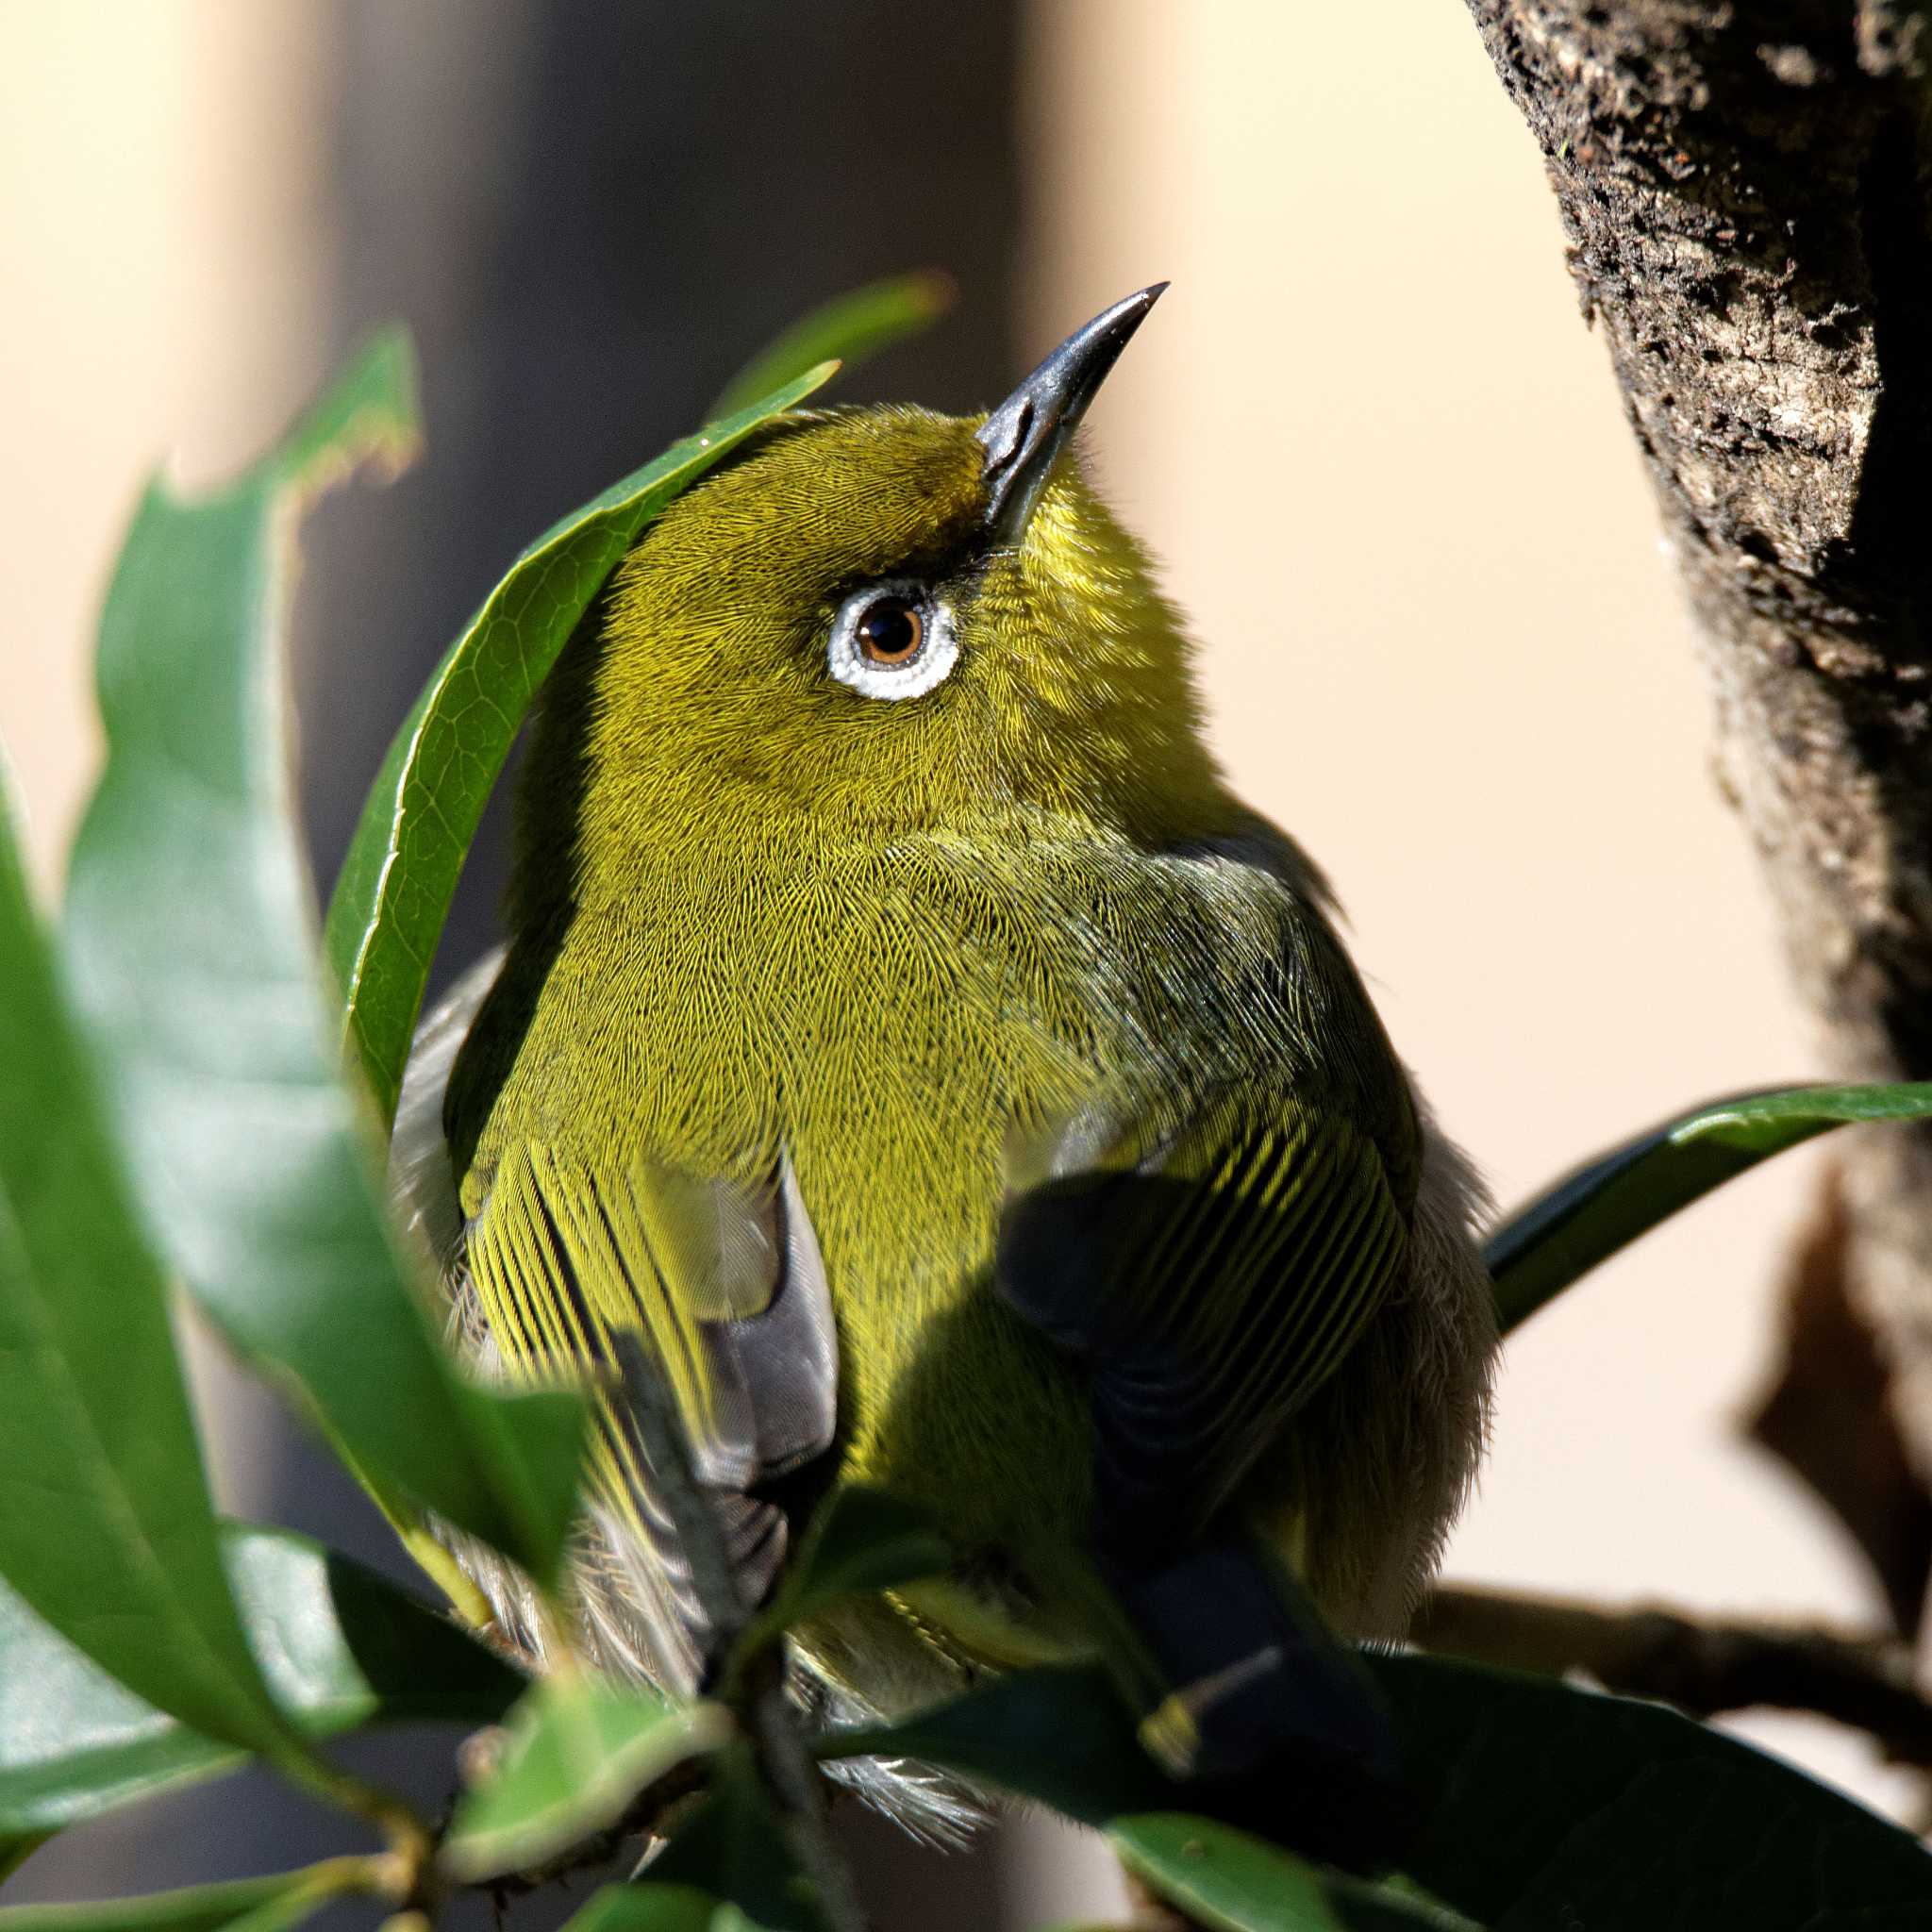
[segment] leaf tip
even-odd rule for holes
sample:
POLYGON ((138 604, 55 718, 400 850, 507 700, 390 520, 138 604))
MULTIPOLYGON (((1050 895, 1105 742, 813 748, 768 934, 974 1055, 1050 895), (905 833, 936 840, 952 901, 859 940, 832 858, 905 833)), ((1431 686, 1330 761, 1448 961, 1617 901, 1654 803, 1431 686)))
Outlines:
POLYGON ((910 272, 906 278, 908 300, 927 321, 936 321, 956 308, 959 295, 959 283, 951 271, 937 266, 910 272))

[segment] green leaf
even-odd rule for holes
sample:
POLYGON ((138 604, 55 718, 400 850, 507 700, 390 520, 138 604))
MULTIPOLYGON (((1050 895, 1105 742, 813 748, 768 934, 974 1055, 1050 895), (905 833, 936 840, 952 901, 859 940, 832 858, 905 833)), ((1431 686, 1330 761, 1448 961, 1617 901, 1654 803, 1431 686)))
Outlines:
POLYGON ((150 1702, 223 1739, 255 1751, 295 1748, 250 1652, 224 1574, 200 1449, 173 1339, 166 1288, 136 1224, 129 1191, 51 954, 34 912, 10 824, 0 817, 0 1574, 90 1658, 150 1702))
MULTIPOLYGON (((308 1737, 328 1738, 369 1724, 424 1721, 490 1724, 501 1718, 526 1688, 526 1680, 448 1622, 373 1574, 293 1533, 224 1524, 222 1551, 246 1629, 276 1699, 308 1737)), ((243 1751, 180 1724, 107 1675, 10 1592, 0 1588, 0 1844, 38 1838, 156 1792, 230 1770, 244 1760, 243 1751)))
POLYGON ((448 651, 395 738, 370 793, 328 908, 325 949, 341 991, 343 1040, 359 1059, 384 1120, 392 1117, 430 967, 469 844, 528 705, 595 594, 643 527, 681 492, 740 443, 828 380, 835 365, 821 364, 747 408, 687 439, 558 524, 525 551, 448 651))
POLYGON ((1845 1123, 1932 1119, 1932 1083, 1765 1091, 1706 1105, 1636 1139, 1574 1171, 1513 1215, 1489 1239, 1484 1255, 1493 1279, 1500 1323, 1506 1332, 1525 1321, 1585 1273, 1680 1209, 1765 1158, 1845 1123))
POLYGON ((1542 1932, 1553 1926, 1643 1927, 1645 1932, 1894 1932, 1932 1922, 1932 1858, 1913 1839, 1800 1772, 1665 1707, 1435 1658, 1392 1656, 1370 1660, 1398 1716, 1424 1816, 1402 1865, 1430 1894, 1499 1932, 1542 1932))
POLYGON ((0 1907, 0 1932, 282 1932, 355 1885, 367 1867, 362 1859, 345 1858, 301 1870, 147 1895, 117 1898, 94 1903, 0 1907))
POLYGON ((1165 1775, 1141 1747, 1133 1718, 1105 1671, 1097 1666, 1059 1666, 1008 1674, 943 1705, 896 1724, 841 1729, 825 1734, 814 1745, 821 1759, 886 1755, 941 1765, 1045 1804, 1081 1823, 1104 1826, 1123 1813, 1174 1810, 1188 1801, 1189 1789, 1165 1775))
POLYGON ((1108 1828, 1108 1838, 1125 1868, 1158 1896, 1186 1914, 1191 1923, 1221 1932, 1482 1932, 1471 1920, 1404 1895, 1391 1887, 1367 1884, 1318 1869, 1257 1837, 1211 1820, 1179 1813, 1156 1813, 1120 1818, 1108 1828))
POLYGON ((795 1627, 848 1597, 882 1591, 944 1573, 952 1561, 950 1549, 923 1511, 887 1492, 857 1484, 837 1488, 818 1510, 771 1602, 753 1619, 740 1641, 734 1664, 740 1665, 795 1627))
POLYGON ((21 1867, 53 1834, 32 1833, 16 1837, 0 1834, 0 1883, 4 1881, 21 1867))
POLYGON ((824 360, 837 359, 848 370, 898 341, 924 331, 951 308, 958 294, 953 278, 942 271, 925 270, 876 281, 831 299, 786 329, 734 376, 708 412, 714 421, 747 408, 824 360))
POLYGON ((470 1882, 537 1865, 618 1822, 635 1795, 681 1762, 719 1749, 733 1733, 733 1722, 723 1707, 706 1702, 672 1702, 655 1693, 602 1679, 577 1675, 547 1678, 531 1688, 511 1717, 506 1753, 493 1774, 460 1801, 441 1857, 451 1874, 470 1882))
POLYGON ((829 1932, 826 1917, 768 1799, 747 1745, 738 1740, 717 1756, 707 1793, 647 1870, 653 1882, 694 1890, 724 1901, 713 1932, 829 1932))
MULTIPOLYGON (((1365 1657, 1393 1712, 1420 1825, 1401 1862, 1417 1896, 1395 1882, 1365 1890, 1320 1874, 1327 1908, 1345 1925, 1451 1924, 1457 1913, 1494 1932, 1538 1932, 1566 1924, 1644 1927, 1646 1932, 1892 1932, 1915 1922, 1890 1914, 1932 1902, 1932 1858, 1907 1835, 1779 1761, 1662 1707, 1424 1657, 1365 1657)), ((1231 1791, 1168 1781, 1137 1746, 1128 1711, 1097 1668, 1019 1673, 901 1724, 834 1734, 819 1741, 820 1756, 898 1755, 951 1769, 1043 1802, 1080 1821, 1117 1829, 1137 1814, 1242 1810, 1247 1826, 1279 1790, 1283 1837, 1296 1828, 1291 1786, 1249 1780, 1231 1791)))
MULTIPOLYGON (((310 890, 293 811, 285 745, 280 638, 289 517, 300 498, 366 448, 394 454, 408 431, 407 361, 388 340, 361 361, 287 444, 219 493, 185 500, 158 481, 142 502, 114 574, 102 621, 98 675, 109 757, 74 852, 65 924, 77 995, 97 1037, 152 1236, 227 1339, 252 1360, 292 1379, 358 1469, 514 1556, 542 1582, 554 1576, 572 1512, 584 1408, 574 1392, 487 1393, 458 1377, 389 1224, 373 1124, 345 1077, 321 991, 310 890)), ((120 1335, 117 1361, 147 1356, 120 1335)))
POLYGON ((733 1932, 751 1924, 733 1908, 719 1902, 714 1895, 696 1887, 648 1882, 605 1886, 567 1921, 562 1932, 733 1932))

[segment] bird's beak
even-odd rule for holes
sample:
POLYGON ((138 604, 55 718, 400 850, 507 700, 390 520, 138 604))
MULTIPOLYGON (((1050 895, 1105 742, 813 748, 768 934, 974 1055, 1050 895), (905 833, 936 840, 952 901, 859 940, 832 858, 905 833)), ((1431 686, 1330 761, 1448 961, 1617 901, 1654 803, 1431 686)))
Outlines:
POLYGON ((990 416, 975 435, 985 450, 984 473, 988 492, 986 525, 990 541, 999 545, 1014 544, 1021 539, 1057 457, 1127 342, 1168 284, 1161 281, 1121 300, 1071 335, 1044 359, 990 416))

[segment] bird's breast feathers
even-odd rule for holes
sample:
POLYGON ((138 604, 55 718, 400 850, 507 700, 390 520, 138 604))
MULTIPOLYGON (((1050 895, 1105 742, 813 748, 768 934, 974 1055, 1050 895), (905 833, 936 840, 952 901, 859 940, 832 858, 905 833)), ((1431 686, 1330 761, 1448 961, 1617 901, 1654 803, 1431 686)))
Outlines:
POLYGON ((582 910, 552 960, 479 1139, 475 1192, 506 1146, 525 1137, 570 1146, 601 1162, 640 1155, 724 1169, 764 1168, 780 1146, 796 1161, 816 1218, 863 1217, 874 1245, 923 1252, 922 1274, 969 1231, 990 1229, 1016 1143, 1081 1114, 1180 1110, 1236 1083, 1297 1089, 1359 1115, 1370 1138, 1400 1137, 1404 1098, 1386 1042, 1319 908, 1278 874, 1222 850, 1162 854, 1023 822, 1002 842, 930 834, 890 846, 784 862, 769 854, 735 867, 700 853, 669 858, 614 904, 582 910))

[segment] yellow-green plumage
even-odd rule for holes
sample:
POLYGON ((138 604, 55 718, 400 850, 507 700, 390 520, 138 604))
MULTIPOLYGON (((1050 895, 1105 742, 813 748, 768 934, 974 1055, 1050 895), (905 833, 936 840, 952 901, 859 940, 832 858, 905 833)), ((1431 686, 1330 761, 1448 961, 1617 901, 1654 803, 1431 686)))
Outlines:
MULTIPOLYGON (((883 1709, 943 1690, 951 1672, 1084 1643, 1094 1540, 1119 1488, 1176 1547, 1230 1523, 1287 1556, 1329 1614, 1356 1630, 1398 1623, 1469 1477, 1492 1343, 1467 1227, 1468 1176, 1426 1129, 1300 852, 1228 793, 1204 744, 1186 638, 1135 546, 1063 453, 1015 544, 986 542, 987 458, 973 421, 883 408, 792 418, 670 508, 625 560, 553 679, 525 782, 508 957, 451 1077, 444 1111, 466 1231, 458 1271, 492 1345, 513 1370, 549 1374, 634 1330, 706 1441, 705 1321, 729 1321, 731 1269, 684 1259, 692 1176, 765 1198, 782 1169, 816 1237, 837 1327, 837 1441, 819 1471, 891 1487, 928 1506, 964 1559, 959 1579, 820 1633, 813 1662, 847 1699, 883 1709), (868 584, 913 582, 949 604, 958 661, 924 695, 882 703, 827 675, 826 639, 842 603, 868 584), (1060 1268, 1056 1220, 1037 1269, 1011 1206, 1042 1183, 1127 1174, 1122 1254, 1060 1268), (1120 1361, 1175 1363, 1178 1444, 1096 1444, 1095 1403, 1118 1341, 1120 1361), (1076 1298, 1076 1339, 1027 1297, 1076 1298), (997 1252, 1028 1280, 995 1283, 997 1252)), ((614 1430, 605 1474, 621 1537, 625 1494, 649 1481, 614 1430)))

